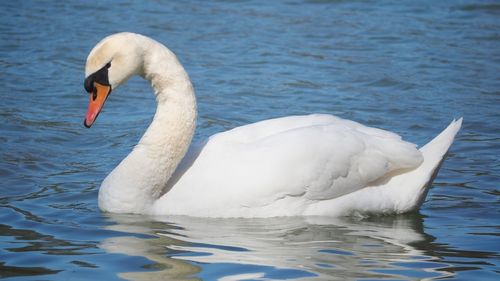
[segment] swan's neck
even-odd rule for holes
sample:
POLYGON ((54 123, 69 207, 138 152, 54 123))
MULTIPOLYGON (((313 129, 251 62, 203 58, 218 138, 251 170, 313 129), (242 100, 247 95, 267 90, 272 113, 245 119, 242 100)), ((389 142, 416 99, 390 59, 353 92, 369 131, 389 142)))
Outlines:
POLYGON ((167 182, 184 156, 188 149, 194 133, 196 118, 196 102, 192 85, 187 74, 172 52, 161 45, 152 44, 144 56, 143 77, 150 81, 156 96, 157 108, 152 122, 134 150, 111 172, 101 185, 99 200, 100 208, 106 211, 126 213, 147 213, 153 202, 164 192, 167 182))

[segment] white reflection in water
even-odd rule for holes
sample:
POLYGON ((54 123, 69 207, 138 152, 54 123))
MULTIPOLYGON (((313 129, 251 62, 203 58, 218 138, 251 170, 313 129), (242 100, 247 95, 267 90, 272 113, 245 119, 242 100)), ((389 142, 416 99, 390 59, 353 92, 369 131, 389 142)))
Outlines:
POLYGON ((110 219, 117 224, 108 227, 116 231, 149 235, 148 238, 133 236, 108 238, 99 245, 108 252, 145 257, 154 263, 150 268, 156 271, 119 273, 119 277, 130 280, 186 280, 190 279, 251 280, 302 278, 309 280, 338 280, 368 278, 394 278, 416 280, 440 278, 454 274, 443 270, 450 266, 427 254, 415 246, 431 242, 433 238, 423 232, 422 219, 418 216, 383 217, 368 219, 347 219, 315 217, 301 218, 241 219, 213 219, 182 217, 151 218, 142 216, 122 215, 110 215, 110 219))

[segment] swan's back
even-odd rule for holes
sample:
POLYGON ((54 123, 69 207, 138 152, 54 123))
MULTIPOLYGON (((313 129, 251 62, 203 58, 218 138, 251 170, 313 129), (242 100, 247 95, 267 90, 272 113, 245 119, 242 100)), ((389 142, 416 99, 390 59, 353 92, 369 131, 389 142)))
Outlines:
POLYGON ((300 216, 300 211, 313 201, 329 200, 358 190, 388 173, 401 169, 412 169, 420 165, 423 157, 414 144, 405 142, 396 134, 382 130, 367 127, 355 122, 328 115, 315 114, 306 116, 293 116, 267 120, 236 128, 210 137, 190 166, 167 194, 156 203, 156 207, 167 208, 170 212, 182 214, 182 210, 189 210, 191 216, 212 213, 216 217, 227 211, 238 212, 251 211, 271 205, 281 200, 293 198, 297 206, 294 211, 289 205, 285 211, 297 212, 300 216), (193 205, 186 208, 185 204, 193 205))

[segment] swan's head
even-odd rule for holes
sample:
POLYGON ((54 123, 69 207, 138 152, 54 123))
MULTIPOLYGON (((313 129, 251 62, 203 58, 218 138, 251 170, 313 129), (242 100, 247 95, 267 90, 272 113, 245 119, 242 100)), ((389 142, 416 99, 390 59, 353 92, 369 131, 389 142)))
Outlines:
POLYGON ((142 73, 144 42, 140 42, 144 37, 140 35, 131 33, 118 33, 105 38, 92 49, 87 59, 85 71, 85 77, 84 85, 85 89, 90 95, 90 100, 87 112, 84 121, 85 127, 89 128, 95 121, 111 91, 123 83, 130 77, 137 74, 141 75, 142 73))

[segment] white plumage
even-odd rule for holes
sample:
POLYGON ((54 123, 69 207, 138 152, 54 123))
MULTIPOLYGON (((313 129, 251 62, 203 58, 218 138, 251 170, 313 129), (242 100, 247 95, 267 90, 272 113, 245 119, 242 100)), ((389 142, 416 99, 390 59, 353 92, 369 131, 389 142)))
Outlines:
POLYGON ((330 216, 376 213, 400 213, 418 209, 424 199, 432 179, 461 125, 461 120, 455 121, 433 141, 420 150, 394 133, 364 126, 359 123, 324 114, 284 117, 254 123, 211 136, 204 144, 189 148, 195 126, 196 106, 193 89, 186 73, 173 54, 161 44, 144 36, 130 33, 121 33, 107 37, 93 49, 87 60, 87 77, 110 61, 109 80, 113 89, 133 74, 139 74, 152 82, 158 104, 154 120, 137 146, 103 182, 99 195, 99 206, 103 211, 163 215, 168 214, 210 217, 259 217, 311 215, 330 216), (124 68, 119 62, 126 57, 134 57, 124 68))

